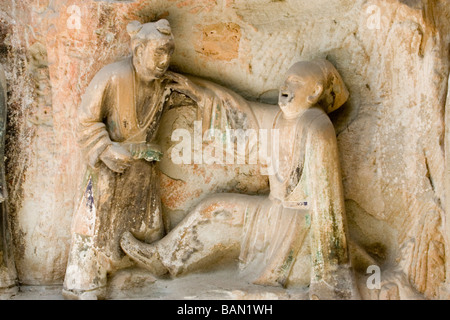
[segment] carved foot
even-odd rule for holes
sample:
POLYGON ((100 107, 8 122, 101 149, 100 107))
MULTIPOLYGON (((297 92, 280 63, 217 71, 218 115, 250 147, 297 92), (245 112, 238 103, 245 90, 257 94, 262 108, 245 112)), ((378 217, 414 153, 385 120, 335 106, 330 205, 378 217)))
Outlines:
POLYGON ((73 290, 63 289, 62 292, 63 297, 67 300, 101 300, 105 299, 105 295, 106 291, 105 288, 100 288, 96 289, 87 291, 81 290, 73 290))
POLYGON ((122 236, 120 243, 121 247, 126 254, 141 267, 142 267, 150 271, 153 275, 157 276, 161 276, 169 272, 160 261, 159 255, 154 245, 147 244, 142 242, 138 240, 129 232, 125 232, 122 236))
POLYGON ((448 283, 444 283, 440 288, 440 300, 450 300, 450 284, 448 283))
POLYGON ((350 267, 339 267, 333 271, 333 276, 329 277, 331 283, 328 283, 322 279, 323 280, 317 281, 312 281, 310 286, 309 295, 311 300, 361 300, 361 296, 354 279, 353 272, 350 267))
POLYGON ((12 286, 7 288, 3 287, 0 287, 0 300, 8 300, 10 299, 19 292, 19 288, 16 286, 12 286))
MULTIPOLYGON (((0 249, 0 300, 4 300, 8 299, 19 291, 18 284, 16 278, 15 270, 12 268, 2 267, 2 253, 0 249)), ((1 240, 1 234, 0 236, 0 242, 1 240)), ((1 221, 0 223, 0 228, 1 226, 1 221)), ((0 245, 1 247, 1 242, 0 245)))
POLYGON ((360 300, 359 292, 352 290, 345 290, 339 289, 328 284, 322 281, 311 284, 309 292, 309 296, 311 300, 360 300))

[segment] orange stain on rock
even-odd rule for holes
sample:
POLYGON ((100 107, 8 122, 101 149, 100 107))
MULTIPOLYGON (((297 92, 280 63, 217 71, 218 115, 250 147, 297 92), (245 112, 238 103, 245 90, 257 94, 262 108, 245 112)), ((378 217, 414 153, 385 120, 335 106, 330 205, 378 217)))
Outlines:
POLYGON ((189 200, 194 198, 198 198, 202 194, 202 190, 198 189, 192 190, 192 186, 184 181, 179 180, 175 180, 162 173, 160 178, 161 196, 161 200, 163 205, 170 209, 176 209, 180 207, 189 200))
POLYGON ((238 58, 241 35, 241 29, 239 25, 231 22, 226 23, 219 23, 203 26, 198 36, 198 40, 195 46, 195 50, 202 55, 215 60, 231 61, 232 60, 238 58))
POLYGON ((176 4, 177 8, 190 7, 192 8, 189 11, 189 13, 195 14, 202 11, 209 12, 216 6, 217 6, 217 1, 215 0, 186 0, 176 4))

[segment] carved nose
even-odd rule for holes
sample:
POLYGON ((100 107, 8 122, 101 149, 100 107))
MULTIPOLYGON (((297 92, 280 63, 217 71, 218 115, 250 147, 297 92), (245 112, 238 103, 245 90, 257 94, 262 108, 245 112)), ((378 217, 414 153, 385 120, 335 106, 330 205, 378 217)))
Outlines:
POLYGON ((166 55, 162 57, 159 64, 160 67, 164 67, 167 66, 168 63, 170 58, 168 57, 170 56, 166 55))

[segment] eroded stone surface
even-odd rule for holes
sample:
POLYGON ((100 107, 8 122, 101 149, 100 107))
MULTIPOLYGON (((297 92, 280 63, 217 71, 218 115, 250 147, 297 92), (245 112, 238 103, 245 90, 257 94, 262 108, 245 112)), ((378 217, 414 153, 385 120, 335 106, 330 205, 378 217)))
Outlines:
MULTIPOLYGON (((337 131, 347 209, 354 235, 369 235, 359 244, 373 256, 382 269, 391 265, 399 265, 408 282, 428 298, 439 298, 439 289, 448 271, 448 249, 444 245, 449 232, 445 225, 445 199, 444 150, 445 146, 444 115, 448 83, 449 8, 446 1, 276 1, 261 0, 193 1, 138 1, 122 4, 91 1, 5 1, 0 4, 0 61, 5 64, 8 83, 9 130, 7 138, 8 157, 7 166, 14 239, 14 246, 20 280, 26 284, 42 284, 61 283, 64 276, 70 238, 70 228, 76 190, 80 182, 76 178, 81 168, 80 154, 74 138, 74 120, 81 96, 94 74, 102 67, 128 54, 128 41, 124 26, 134 18, 144 22, 165 16, 171 23, 176 41, 173 69, 205 77, 236 90, 246 97, 274 103, 283 74, 294 61, 328 57, 341 73, 351 93, 350 101, 331 117, 337 131), (240 26, 240 40, 236 55, 236 40, 226 42, 234 53, 225 59, 215 59, 198 52, 196 45, 202 42, 202 29, 217 24, 240 26)), ((165 195, 165 205, 181 219, 194 201, 185 193, 188 188, 200 200, 205 191, 226 189, 228 183, 211 181, 197 193, 185 183, 165 179, 165 183, 176 192, 165 195)), ((239 186, 255 190, 255 181, 247 178, 239 186)), ((388 296, 395 296, 393 288, 388 296)))

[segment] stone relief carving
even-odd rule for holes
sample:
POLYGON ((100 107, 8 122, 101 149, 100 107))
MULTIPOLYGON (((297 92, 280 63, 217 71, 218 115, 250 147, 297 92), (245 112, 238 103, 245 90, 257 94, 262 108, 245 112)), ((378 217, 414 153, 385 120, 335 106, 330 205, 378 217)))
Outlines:
MULTIPOLYGON (((164 233, 158 182, 159 178, 155 163, 163 157, 160 149, 154 142, 160 119, 168 103, 172 90, 178 90, 187 94, 199 104, 197 117, 214 129, 219 114, 225 116, 232 111, 232 123, 227 123, 227 128, 241 128, 256 127, 256 121, 244 99, 235 94, 208 81, 183 76, 167 71, 174 47, 172 34, 167 19, 142 25, 138 22, 130 22, 127 29, 131 37, 132 57, 105 67, 94 77, 83 98, 78 117, 78 128, 79 141, 88 164, 83 180, 82 191, 74 217, 70 253, 64 284, 63 294, 67 298, 104 298, 108 274, 132 264, 119 247, 119 239, 122 233, 129 230, 142 241, 150 243, 160 239, 164 233), (194 86, 182 88, 185 82, 202 86, 202 92, 198 93, 192 90, 194 86), (211 98, 201 101, 200 93, 211 98)), ((210 127, 206 126, 201 131, 205 131, 210 127)))
POLYGON ((160 239, 164 231, 160 205, 158 179, 155 162, 160 160, 161 154, 157 146, 152 143, 159 124, 165 102, 170 92, 166 87, 170 79, 165 76, 173 49, 173 38, 169 24, 165 19, 157 22, 142 25, 137 22, 130 23, 127 29, 131 37, 132 56, 119 62, 106 66, 93 79, 84 96, 79 112, 79 140, 88 164, 83 185, 83 192, 74 216, 72 240, 68 265, 64 283, 64 295, 69 298, 95 298, 103 296, 108 272, 130 265, 126 258, 118 246, 120 235, 126 230, 132 230, 139 239, 150 242, 160 239))
POLYGON ((5 174, 5 166, 4 162, 5 156, 5 142, 7 111, 6 98, 7 98, 5 74, 2 65, 0 65, 0 293, 14 292, 17 282, 17 278, 13 256, 11 242, 10 227, 8 218, 7 203, 8 198, 5 174))
MULTIPOLYGON (((350 95, 336 68, 327 59, 298 62, 289 69, 279 93, 278 107, 250 102, 228 89, 203 79, 168 71, 174 43, 169 23, 165 19, 151 23, 132 22, 126 27, 131 39, 132 56, 102 68, 92 80, 83 98, 78 115, 78 136, 87 164, 77 207, 74 215, 70 253, 62 294, 69 299, 96 299, 105 297, 108 277, 117 271, 137 264, 159 277, 169 274, 174 277, 200 271, 218 263, 224 257, 239 260, 240 276, 257 285, 283 287, 308 286, 310 299, 352 299, 365 298, 384 299, 419 298, 403 271, 398 268, 385 272, 381 289, 367 293, 354 272, 354 267, 363 272, 370 265, 376 265, 376 261, 349 237, 336 133, 328 115, 342 106, 350 95), (222 164, 223 158, 245 156, 251 157, 258 153, 251 136, 243 135, 243 148, 235 148, 241 136, 229 141, 214 131, 270 129, 280 135, 271 137, 269 144, 272 154, 256 163, 269 177, 270 195, 262 196, 230 193, 212 194, 202 201, 172 229, 164 219, 161 207, 158 164, 164 155, 155 140, 163 114, 181 103, 191 100, 196 109, 195 119, 199 121, 201 137, 208 139, 209 159, 200 150, 200 157, 189 147, 189 160, 222 164)), ((435 247, 435 255, 443 261, 443 248, 435 247)), ((441 222, 438 218, 430 228, 437 229, 441 222)), ((200 141, 200 149, 204 148, 204 141, 200 141)))
MULTIPOLYGON (((285 83, 280 90, 279 103, 280 110, 273 123, 273 128, 280 130, 279 153, 273 155, 272 164, 278 163, 278 170, 270 175, 270 193, 268 197, 227 194, 213 195, 195 208, 180 224, 161 240, 149 245, 136 239, 131 232, 126 232, 121 241, 121 247, 134 260, 157 275, 162 275, 168 272, 173 276, 193 271, 227 254, 239 256, 241 267, 252 279, 254 283, 264 285, 286 286, 306 238, 310 237, 311 272, 310 297, 314 299, 349 299, 359 297, 349 257, 346 232, 345 210, 336 138, 333 125, 326 114, 337 109, 347 100, 348 92, 340 76, 332 64, 324 59, 308 62, 300 62, 291 67, 286 76, 285 83)), ((197 85, 190 81, 179 80, 173 88, 187 94, 201 104, 211 99, 197 85)), ((271 141, 273 145, 279 141, 271 141)))
MULTIPOLYGON (((62 294, 69 299, 96 299, 105 297, 108 276, 121 269, 137 265, 146 268, 155 276, 187 274, 213 265, 224 257, 239 259, 240 275, 257 285, 289 287, 308 286, 310 299, 357 299, 360 295, 352 264, 356 261, 360 270, 376 262, 348 238, 343 190, 335 130, 327 114, 341 107, 350 96, 338 71, 327 59, 295 63, 286 74, 284 85, 280 88, 278 107, 250 102, 230 90, 204 79, 168 71, 174 44, 169 23, 164 19, 143 25, 134 21, 126 27, 131 39, 132 56, 103 68, 93 79, 83 98, 78 117, 78 136, 87 164, 80 195, 73 221, 71 249, 62 294), (270 192, 268 196, 237 194, 212 194, 202 201, 174 228, 164 224, 161 205, 157 164, 163 157, 161 149, 156 143, 156 135, 163 113, 186 103, 186 99, 196 106, 196 120, 202 141, 184 146, 190 156, 180 158, 184 164, 223 164, 230 159, 260 157, 253 164, 269 177, 270 192), (261 142, 247 132, 272 129, 268 144, 269 154, 260 155, 261 142), (218 134, 229 130, 234 132, 232 139, 218 134)), ((383 284, 380 296, 388 295, 395 282, 403 279, 401 275, 383 284)), ((173 147, 170 161, 175 161, 173 147)))
MULTIPOLYGON (((346 249, 360 296, 364 299, 449 299, 449 184, 448 166, 450 104, 448 78, 449 8, 447 0, 350 2, 336 1, 201 1, 204 5, 191 1, 53 1, 0 2, 0 61, 8 70, 8 125, 6 133, 6 179, 9 193, 0 204, 0 298, 22 299, 29 287, 48 294, 47 284, 56 284, 50 298, 61 299, 61 287, 67 273, 64 295, 69 298, 103 298, 122 298, 258 298, 307 299, 314 269, 313 218, 297 189, 285 189, 303 201, 302 209, 278 206, 273 201, 277 181, 290 172, 289 187, 309 171, 304 167, 289 167, 287 147, 301 135, 282 135, 279 178, 275 174, 269 179, 262 164, 217 165, 194 162, 209 153, 212 158, 230 143, 216 140, 210 130, 270 130, 285 123, 276 102, 286 70, 296 61, 325 58, 337 68, 351 94, 346 105, 327 115, 335 128, 345 193, 346 249), (80 156, 75 126, 83 127, 77 117, 81 97, 94 74, 129 51, 128 38, 144 28, 139 22, 124 28, 131 20, 152 21, 162 18, 170 20, 176 49, 171 58, 171 69, 203 78, 165 72, 161 78, 166 98, 154 138, 130 142, 115 140, 115 123, 104 116, 91 123, 103 124, 112 145, 124 152, 122 162, 104 153, 93 168, 80 156), (175 165, 174 159, 188 159, 173 152, 188 143, 170 137, 181 128, 205 140, 191 146, 191 164, 175 165), (282 228, 300 232, 297 241, 264 243, 282 228), (118 243, 123 232, 133 245, 127 257, 118 243), (133 247, 162 253, 149 257, 132 255, 133 247), (143 172, 141 189, 131 182, 131 170, 143 172), (301 213, 288 228, 286 222, 292 209, 301 213), (231 229, 207 237, 211 222, 220 230, 231 229), (141 216, 134 204, 151 204, 155 201, 141 216), (21 290, 15 296, 9 294, 17 280, 21 290), (264 105, 242 99, 228 88, 248 99, 274 104, 264 105), (138 168, 138 163, 152 165, 154 170, 138 168), (176 241, 170 238, 176 231, 184 236, 176 241), (159 192, 147 187, 158 180, 159 192), (146 238, 147 230, 163 230, 146 238), (288 248, 299 249, 293 260, 288 248), (220 250, 212 246, 216 242, 227 246, 220 250), (85 177, 84 184, 77 191, 77 183, 85 177), (241 220, 229 222, 230 213, 241 220), (204 78, 223 84, 225 89, 204 78), (148 197, 138 196, 148 191, 148 197)), ((98 91, 115 92, 116 82, 131 84, 120 70, 99 71, 111 78, 103 90, 98 80, 98 91)), ((159 96, 145 85, 136 88, 136 100, 159 96)), ((87 157, 90 153, 88 132, 80 129, 78 137, 87 157)), ((328 293, 313 284, 309 298, 325 298, 328 293)), ((254 156, 250 140, 244 140, 243 154, 254 156)), ((112 97, 101 101, 102 108, 108 110, 112 97)), ((239 152, 223 150, 224 155, 242 156, 239 152)), ((127 107, 119 104, 119 115, 127 107)), ((90 91, 96 93, 94 80, 90 91)))
MULTIPOLYGON (((340 76, 332 64, 325 60, 296 63, 288 72, 279 96, 279 106, 281 110, 269 126, 278 131, 286 138, 280 142, 272 137, 271 146, 279 145, 279 153, 271 154, 269 165, 278 167, 269 176, 271 191, 268 198, 233 194, 213 196, 203 202, 160 242, 164 232, 156 165, 162 155, 154 140, 161 116, 172 91, 178 91, 196 102, 198 109, 197 118, 202 120, 202 131, 227 128, 254 128, 261 127, 247 102, 237 95, 207 81, 167 72, 174 47, 170 26, 166 20, 143 24, 131 22, 127 29, 131 37, 132 57, 107 66, 95 76, 84 95, 78 116, 79 140, 88 164, 83 181, 82 194, 74 217, 72 241, 63 292, 66 298, 100 298, 104 297, 108 273, 132 265, 119 247, 119 238, 125 232, 120 246, 132 259, 158 275, 169 272, 174 275, 192 270, 204 260, 212 261, 212 257, 226 255, 227 250, 238 252, 242 267, 255 276, 254 283, 265 285, 286 285, 305 238, 309 233, 312 260, 310 297, 315 298, 352 298, 357 296, 349 258, 345 227, 345 212, 336 138, 333 126, 326 114, 339 108, 348 99, 348 92, 340 76)), ((247 140, 245 151, 250 152, 247 140)))

